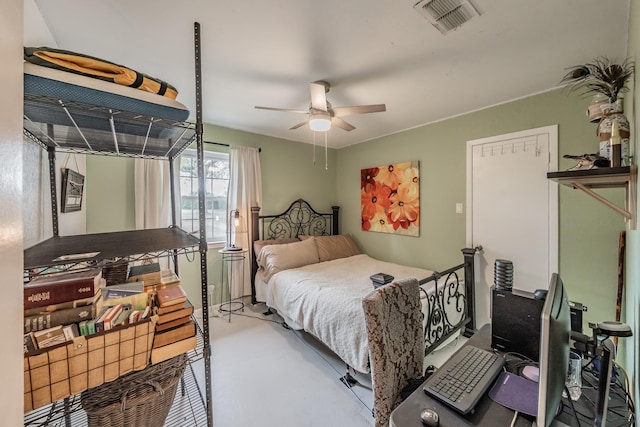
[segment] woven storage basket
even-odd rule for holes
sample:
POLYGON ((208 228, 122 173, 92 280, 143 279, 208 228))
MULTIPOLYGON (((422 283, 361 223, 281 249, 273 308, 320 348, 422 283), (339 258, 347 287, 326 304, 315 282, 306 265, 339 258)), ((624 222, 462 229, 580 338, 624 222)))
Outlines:
POLYGON ((140 322, 124 326, 118 326, 112 329, 91 335, 76 337, 71 341, 25 354, 24 361, 24 409, 25 413, 45 405, 102 385, 115 380, 134 371, 140 371, 146 368, 149 364, 157 316, 153 316, 140 322))
POLYGON ((84 392, 81 396, 81 404, 87 415, 87 419, 89 427, 155 427, 163 425, 172 405, 179 381, 184 371, 187 360, 186 354, 182 354, 155 365, 151 365, 144 370, 126 375, 114 381, 84 392))

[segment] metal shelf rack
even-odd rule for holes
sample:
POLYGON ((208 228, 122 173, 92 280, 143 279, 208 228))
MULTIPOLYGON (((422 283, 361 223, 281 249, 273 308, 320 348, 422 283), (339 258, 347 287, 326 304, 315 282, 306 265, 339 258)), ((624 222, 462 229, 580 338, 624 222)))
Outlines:
MULTIPOLYGON (((161 256, 173 256, 177 267, 177 255, 199 252, 203 319, 202 327, 198 327, 198 347, 189 353, 189 364, 165 425, 213 426, 208 304, 204 174, 201 74, 200 27, 196 21, 194 27, 196 98, 196 123, 178 122, 64 100, 40 96, 25 95, 24 134, 48 152, 53 237, 24 250, 25 278, 38 274, 46 274, 51 267, 73 269, 105 261, 131 261, 161 256), (199 237, 193 236, 178 228, 174 213, 172 219, 173 225, 166 229, 142 230, 71 236, 59 236, 58 228, 55 155, 60 152, 156 159, 169 161, 171 177, 174 175, 173 161, 185 149, 196 141, 199 182, 199 237), (193 363, 204 363, 204 379, 196 378, 193 363), (87 254, 95 252, 99 254, 68 258, 69 254, 87 254)), ((79 395, 71 397, 24 414, 25 425, 82 425, 83 412, 80 407, 79 395)), ((172 213, 175 212, 175 189, 171 178, 171 195, 172 213)))

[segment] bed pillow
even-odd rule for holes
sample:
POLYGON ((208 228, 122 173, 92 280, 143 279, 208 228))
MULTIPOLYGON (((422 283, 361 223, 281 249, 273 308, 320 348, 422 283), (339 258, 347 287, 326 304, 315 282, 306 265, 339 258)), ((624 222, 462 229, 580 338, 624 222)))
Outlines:
POLYGON ((344 235, 320 236, 308 236, 301 235, 299 236, 300 240, 310 239, 312 237, 317 247, 320 262, 328 261, 336 259, 349 257, 355 255, 361 254, 361 252, 349 234, 344 235))
POLYGON ((293 238, 274 239, 268 240, 258 240, 254 241, 253 248, 257 258, 261 251, 263 247, 270 245, 275 245, 291 243, 300 241, 301 240, 295 237, 293 238))
POLYGON ((265 276, 265 280, 269 281, 272 276, 280 271, 317 263, 319 262, 318 251, 313 238, 307 240, 284 244, 269 245, 262 248, 257 259, 258 266, 264 270, 265 276))

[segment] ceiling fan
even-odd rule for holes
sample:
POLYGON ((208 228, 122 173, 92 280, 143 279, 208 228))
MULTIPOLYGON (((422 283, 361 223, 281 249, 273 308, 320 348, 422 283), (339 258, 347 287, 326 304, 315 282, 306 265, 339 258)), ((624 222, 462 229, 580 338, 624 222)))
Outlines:
POLYGON ((289 128, 293 130, 308 124, 313 131, 320 132, 326 132, 334 125, 344 130, 350 131, 356 128, 341 118, 345 116, 386 111, 385 104, 364 105, 344 107, 332 107, 326 96, 330 89, 330 84, 322 80, 310 83, 311 104, 308 110, 299 110, 259 106, 255 106, 256 109, 261 109, 304 114, 308 115, 307 119, 289 128))

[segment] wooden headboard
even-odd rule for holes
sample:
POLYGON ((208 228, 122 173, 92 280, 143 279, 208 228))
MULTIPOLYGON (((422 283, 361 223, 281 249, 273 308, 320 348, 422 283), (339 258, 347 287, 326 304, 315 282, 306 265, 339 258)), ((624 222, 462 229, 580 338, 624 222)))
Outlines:
POLYGON ((298 237, 300 235, 310 235, 315 236, 339 234, 339 206, 332 206, 332 213, 321 213, 314 210, 308 202, 303 199, 296 199, 284 212, 273 215, 260 215, 260 207, 251 207, 251 231, 250 235, 252 276, 251 281, 252 303, 256 304, 255 293, 255 277, 258 267, 255 254, 253 250, 253 243, 258 240, 273 240, 298 237))

